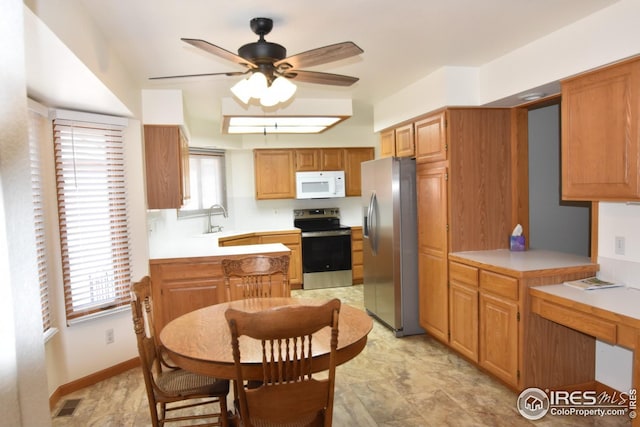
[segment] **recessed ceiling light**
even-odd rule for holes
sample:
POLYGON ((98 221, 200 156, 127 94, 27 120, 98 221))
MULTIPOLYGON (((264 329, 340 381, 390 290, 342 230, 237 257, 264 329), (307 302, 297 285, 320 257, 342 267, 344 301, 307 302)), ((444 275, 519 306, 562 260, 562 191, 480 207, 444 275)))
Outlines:
POLYGON ((542 98, 547 94, 540 92, 534 92, 525 94, 519 96, 520 99, 524 101, 532 101, 537 100, 542 98))

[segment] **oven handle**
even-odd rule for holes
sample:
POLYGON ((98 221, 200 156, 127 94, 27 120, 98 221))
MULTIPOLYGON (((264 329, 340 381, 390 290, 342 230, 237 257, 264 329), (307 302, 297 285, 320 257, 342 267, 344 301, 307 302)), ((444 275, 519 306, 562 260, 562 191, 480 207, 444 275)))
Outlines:
POLYGON ((377 242, 378 238, 377 233, 377 219, 376 215, 377 207, 377 200, 376 193, 372 191, 370 198, 367 217, 367 225, 369 237, 369 244, 373 255, 377 255, 377 242))
POLYGON ((302 232, 301 235, 302 238, 311 237, 321 237, 340 236, 351 235, 351 231, 349 228, 345 230, 328 230, 308 232, 302 232))

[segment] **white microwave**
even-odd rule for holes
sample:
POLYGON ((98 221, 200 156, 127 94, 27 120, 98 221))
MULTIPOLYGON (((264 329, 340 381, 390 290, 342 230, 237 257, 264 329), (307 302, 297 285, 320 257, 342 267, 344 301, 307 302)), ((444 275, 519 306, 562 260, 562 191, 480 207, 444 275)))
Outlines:
POLYGON ((345 182, 344 171, 315 171, 311 172, 296 172, 296 199, 330 198, 345 197, 345 182))

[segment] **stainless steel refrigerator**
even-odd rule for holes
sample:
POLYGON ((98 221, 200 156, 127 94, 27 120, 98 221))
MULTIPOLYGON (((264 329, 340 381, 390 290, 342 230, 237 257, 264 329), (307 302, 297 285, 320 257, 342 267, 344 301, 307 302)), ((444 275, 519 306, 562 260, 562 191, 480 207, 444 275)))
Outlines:
POLYGON ((361 163, 363 228, 363 248, 364 304, 368 313, 393 330, 396 336, 401 336, 425 333, 419 325, 418 300, 418 263, 415 159, 389 157, 361 163))

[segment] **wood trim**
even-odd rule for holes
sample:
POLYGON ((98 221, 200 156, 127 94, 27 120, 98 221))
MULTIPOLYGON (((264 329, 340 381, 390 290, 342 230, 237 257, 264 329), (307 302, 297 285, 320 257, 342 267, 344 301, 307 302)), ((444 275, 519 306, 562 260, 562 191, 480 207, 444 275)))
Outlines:
POLYGON ((126 361, 78 379, 60 386, 53 392, 49 399, 50 410, 53 410, 62 397, 71 393, 92 385, 140 366, 140 361, 139 356, 126 361))
MULTIPOLYGON (((529 177, 528 154, 528 110, 525 108, 515 108, 511 110, 511 166, 512 174, 511 189, 512 197, 511 230, 518 224, 521 224, 523 228, 523 235, 529 236, 529 177)), ((526 246, 528 249, 529 238, 526 239, 526 246)))
POLYGON ((591 204, 591 218, 590 239, 591 243, 590 248, 590 258, 593 263, 597 263, 598 257, 598 240, 599 232, 598 234, 599 214, 599 202, 594 200, 591 204))

